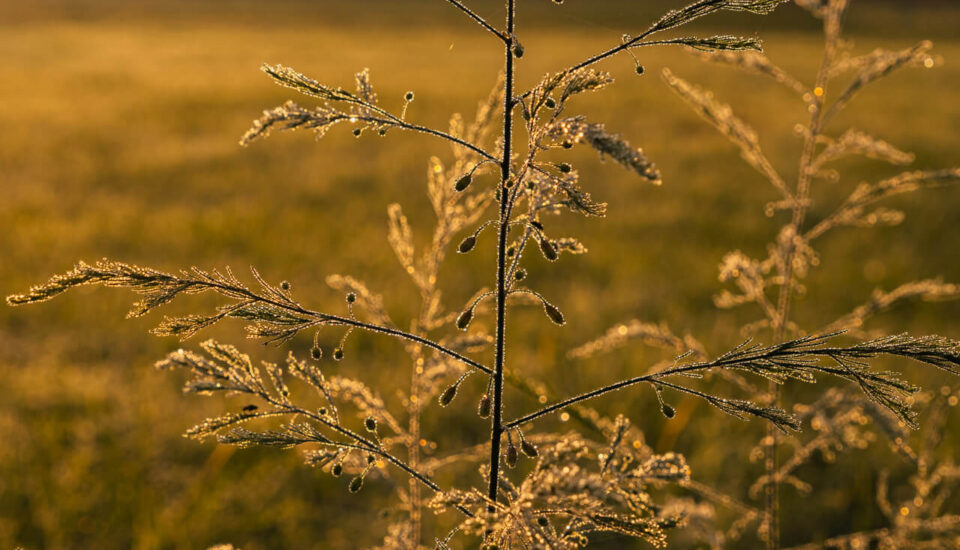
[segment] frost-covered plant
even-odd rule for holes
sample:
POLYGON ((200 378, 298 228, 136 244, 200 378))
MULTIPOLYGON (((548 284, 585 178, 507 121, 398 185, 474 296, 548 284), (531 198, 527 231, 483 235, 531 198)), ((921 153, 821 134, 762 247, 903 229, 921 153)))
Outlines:
MULTIPOLYGON (((863 329, 866 319, 906 299, 942 300, 960 298, 960 287, 935 279, 908 282, 888 292, 877 288, 867 302, 840 318, 811 329, 799 327, 791 318, 792 296, 805 290, 802 281, 821 262, 815 245, 834 229, 847 226, 868 227, 898 225, 904 218, 903 212, 876 205, 893 196, 960 182, 960 168, 904 172, 876 183, 858 183, 830 213, 817 219, 810 214, 811 204, 824 202, 812 193, 815 183, 842 184, 847 178, 829 165, 845 157, 860 156, 899 166, 912 163, 915 156, 858 129, 834 130, 833 120, 863 88, 900 69, 908 67, 935 67, 928 40, 899 51, 879 49, 858 56, 851 53, 852 44, 843 39, 843 18, 850 0, 795 0, 823 23, 824 49, 819 68, 809 84, 783 70, 759 51, 721 51, 695 52, 700 58, 770 78, 796 94, 809 116, 807 123, 795 125, 802 142, 797 181, 788 183, 762 150, 757 132, 711 93, 663 69, 663 80, 704 119, 738 147, 742 158, 771 184, 780 198, 765 205, 766 216, 789 213, 765 258, 755 259, 738 250, 726 254, 720 266, 719 280, 735 288, 716 295, 715 302, 721 309, 753 304, 764 317, 744 327, 744 333, 751 336, 768 330, 775 343, 810 333, 818 334, 847 331, 850 336, 875 337, 879 334, 863 329)), ((848 441, 838 437, 839 427, 865 420, 859 396, 829 394, 835 416, 815 422, 815 437, 795 448, 782 464, 778 464, 778 429, 771 422, 761 452, 766 472, 751 489, 754 496, 764 494, 764 520, 760 532, 770 549, 779 547, 779 483, 788 483, 807 491, 807 484, 793 476, 793 471, 817 452, 858 447, 864 440, 848 441)), ((854 376, 861 391, 881 408, 866 407, 900 446, 906 438, 903 427, 917 428, 915 416, 899 395, 892 399, 885 389, 878 392, 854 376), (893 429, 885 412, 894 412, 893 429)), ((628 330, 612 339, 611 335, 578 348, 572 355, 587 355, 616 346, 631 338, 650 338, 654 327, 633 319, 628 330)), ((781 406, 781 380, 770 380, 766 394, 757 400, 775 408, 781 406)), ((812 406, 795 405, 800 417, 824 412, 827 402, 812 406)), ((940 531, 943 536, 955 537, 956 529, 940 531)), ((676 342, 662 339, 660 343, 674 348, 676 342)), ((897 542, 910 533, 899 532, 897 542)))
MULTIPOLYGON (((586 145, 650 183, 660 184, 660 173, 644 153, 602 124, 566 111, 579 95, 609 86, 614 78, 593 65, 624 51, 636 61, 635 73, 644 73, 635 52, 651 46, 678 45, 704 52, 760 51, 758 39, 727 36, 671 37, 666 33, 706 15, 725 10, 767 14, 785 0, 701 0, 663 15, 644 31, 574 65, 544 76, 531 90, 516 90, 516 59, 525 55, 515 25, 516 0, 508 0, 501 29, 456 0, 446 0, 504 47, 503 72, 470 124, 454 115, 446 132, 407 119, 414 92, 405 93, 399 112, 381 104, 366 70, 357 74, 353 91, 322 84, 288 67, 267 65, 263 69, 274 81, 321 103, 307 108, 292 102, 264 112, 240 142, 246 146, 275 130, 310 129, 319 137, 337 125, 347 125, 356 137, 404 130, 428 134, 453 145, 453 161, 429 161, 427 190, 437 220, 428 249, 417 252, 411 228, 399 205, 389 205, 389 245, 421 294, 417 316, 402 324, 390 317, 380 296, 352 277, 331 274, 326 283, 345 297, 344 312, 315 311, 296 297, 290 282, 271 283, 251 267, 251 284, 229 270, 190 269, 175 274, 108 260, 83 264, 7 300, 12 306, 42 302, 82 284, 129 288, 142 296, 128 315, 141 316, 185 294, 218 294, 225 302, 213 312, 164 318, 153 333, 185 339, 224 319, 241 319, 249 336, 280 346, 302 333, 314 334, 310 350, 291 349, 285 363, 256 362, 233 346, 209 340, 197 351, 177 350, 156 365, 188 372, 187 393, 246 395, 254 402, 188 429, 187 435, 242 446, 307 447, 307 464, 346 477, 349 492, 397 475, 409 483, 395 483, 397 505, 388 511, 382 548, 421 548, 425 538, 440 548, 479 544, 488 548, 579 548, 596 532, 613 532, 664 547, 670 530, 697 521, 696 508, 658 489, 675 484, 731 506, 743 505, 692 481, 683 455, 654 452, 625 417, 605 418, 584 405, 593 398, 639 386, 651 388, 666 419, 676 414, 665 394, 691 394, 735 418, 761 418, 777 430, 798 430, 803 415, 785 411, 774 402, 753 401, 702 390, 690 382, 713 372, 740 384, 744 375, 759 376, 779 385, 790 379, 812 382, 826 374, 855 383, 874 404, 905 423, 913 420, 909 397, 917 389, 893 372, 875 371, 868 363, 879 356, 910 359, 958 374, 960 344, 940 337, 882 336, 843 346, 836 344, 837 330, 785 339, 779 331, 772 346, 745 342, 711 360, 692 336, 676 337, 668 329, 637 322, 615 328, 603 339, 571 353, 581 357, 636 336, 677 350, 678 358, 642 374, 552 402, 545 387, 517 365, 508 367, 506 329, 509 308, 534 304, 557 326, 566 323, 560 307, 529 285, 523 259, 533 247, 548 261, 587 250, 576 238, 553 235, 545 221, 565 211, 591 217, 603 216, 608 205, 591 198, 570 163, 541 160, 543 152, 586 145), (392 411, 377 390, 352 377, 331 375, 324 362, 348 360, 347 337, 356 329, 403 341, 411 366, 410 388, 402 394, 403 411, 392 411), (485 390, 474 396, 478 416, 490 422, 489 441, 440 456, 421 457, 421 448, 430 444, 420 425, 427 406, 435 398, 443 408, 452 405, 470 377, 483 378, 485 390), (460 307, 448 309, 439 290, 438 276, 456 237, 461 255, 487 243, 483 231, 495 232, 496 266, 492 289, 480 289, 460 307), (506 383, 535 398, 543 407, 507 421, 504 416, 506 383), (582 432, 536 432, 536 422, 555 413, 571 416, 582 426, 582 432), (421 523, 424 509, 448 518, 453 530, 426 535, 421 523), (456 467, 471 481, 456 487, 440 486, 434 473, 456 467), (325 353, 320 347, 321 330, 342 330, 339 345, 325 353), (492 336, 471 326, 481 315, 491 318, 496 329, 492 336), (512 476, 504 469, 517 467, 522 456, 532 461, 512 476), (515 134, 523 131, 527 141, 518 147, 515 134)), ((770 283, 785 286, 788 298, 797 267, 806 268, 811 254, 796 230, 784 236, 770 266, 734 257, 731 278, 747 280, 742 301, 758 301, 770 283), (771 269, 782 267, 789 273, 771 283, 771 269)), ((750 129, 726 112, 726 132, 743 145, 744 154, 777 184, 789 208, 805 209, 810 173, 796 192, 790 191, 763 156, 750 129)), ((887 190, 863 189, 859 204, 868 204, 887 190)), ((895 185, 922 185, 930 176, 912 175, 895 185)), ((787 305, 772 320, 786 327, 787 305)), ((810 132, 811 159, 820 132, 810 132)), ((834 222, 860 218, 852 209, 834 222)), ((705 114, 721 119, 708 102, 704 102, 705 114)))

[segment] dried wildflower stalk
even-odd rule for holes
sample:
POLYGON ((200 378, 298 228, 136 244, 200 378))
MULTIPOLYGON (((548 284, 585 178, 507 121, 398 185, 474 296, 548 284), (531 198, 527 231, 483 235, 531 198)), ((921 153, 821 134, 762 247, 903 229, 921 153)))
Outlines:
MULTIPOLYGON (((819 264, 819 257, 812 244, 832 229, 843 226, 899 225, 904 214, 873 204, 895 195, 960 182, 960 169, 906 172, 875 184, 861 183, 830 215, 807 225, 812 183, 824 179, 835 181, 839 174, 826 166, 846 156, 857 155, 897 165, 910 164, 914 155, 852 127, 837 137, 828 135, 828 125, 862 88, 901 68, 909 66, 933 67, 936 61, 929 54, 932 44, 926 41, 901 51, 876 50, 863 56, 850 56, 842 39, 842 20, 849 0, 795 0, 822 21, 825 37, 823 58, 810 88, 757 52, 698 53, 701 58, 770 77, 799 95, 810 116, 808 124, 796 126, 803 140, 796 185, 788 185, 760 149, 758 137, 750 126, 707 92, 664 69, 663 80, 700 115, 741 149, 741 156, 773 185, 782 198, 765 206, 768 217, 783 209, 790 212, 789 222, 784 225, 764 260, 753 259, 738 251, 726 255, 720 268, 720 281, 735 283, 737 291, 724 290, 715 301, 722 308, 755 303, 765 318, 748 326, 750 332, 770 328, 774 342, 781 342, 790 334, 803 334, 791 319, 791 300, 809 270, 819 264), (854 76, 828 101, 830 84, 850 73, 854 76)), ((906 298, 949 299, 960 297, 959 287, 936 280, 909 282, 889 292, 875 291, 869 302, 820 329, 824 332, 850 329, 854 335, 866 335, 861 327, 867 318, 906 298)), ((769 548, 779 547, 778 488, 784 472, 809 455, 797 452, 783 466, 777 466, 778 431, 769 429, 766 440, 764 487, 766 520, 762 530, 769 548)), ((867 395, 895 413, 900 420, 912 425, 893 402, 861 385, 867 395)), ((770 382, 767 403, 778 406, 780 385, 770 382)))
MULTIPOLYGON (((564 114, 569 101, 612 84, 613 77, 592 65, 626 51, 644 72, 634 52, 649 46, 678 45, 700 52, 719 52, 727 61, 773 77, 794 89, 802 86, 758 55, 759 40, 732 36, 653 38, 658 34, 721 10, 767 14, 785 0, 700 0, 664 15, 641 33, 565 69, 544 76, 533 88, 519 93, 515 86, 515 60, 525 54, 515 32, 515 0, 508 0, 502 30, 458 0, 446 1, 498 40, 504 48, 503 74, 469 126, 455 115, 447 132, 410 122, 406 116, 415 94, 405 93, 399 114, 382 106, 366 70, 356 74, 354 91, 326 86, 288 67, 265 65, 263 70, 277 83, 322 102, 308 109, 291 102, 264 112, 240 142, 245 146, 278 130, 309 129, 319 138, 336 125, 350 125, 357 137, 403 129, 434 136, 453 146, 454 162, 429 161, 427 191, 437 219, 429 247, 418 254, 411 228, 399 204, 388 206, 388 243, 421 295, 419 311, 404 331, 388 316, 381 297, 352 276, 330 275, 328 285, 345 296, 345 313, 313 311, 294 297, 290 283, 271 284, 252 268, 252 287, 229 271, 193 269, 176 274, 106 260, 77 267, 6 301, 12 306, 42 302, 80 285, 126 287, 142 295, 129 316, 141 316, 183 295, 212 292, 227 301, 211 313, 164 318, 153 333, 185 339, 224 319, 242 319, 249 336, 280 345, 307 331, 315 336, 308 360, 291 351, 284 365, 255 361, 231 346, 207 340, 201 354, 179 349, 156 366, 182 369, 191 374, 184 391, 199 394, 242 394, 257 402, 189 428, 186 435, 242 446, 309 447, 307 462, 336 476, 349 474, 348 491, 359 492, 367 479, 402 473, 409 485, 394 484, 398 499, 380 549, 423 548, 422 509, 454 515, 452 531, 433 537, 437 548, 450 548, 455 536, 468 536, 488 548, 580 548, 594 532, 613 532, 663 547, 668 533, 699 513, 688 501, 663 495, 664 507, 653 494, 672 484, 742 514, 745 520, 714 540, 733 540, 760 512, 692 480, 684 457, 673 453, 656 454, 624 417, 609 420, 586 406, 587 400, 638 385, 648 385, 668 419, 676 413, 667 400, 671 393, 690 394, 739 419, 758 417, 779 430, 799 430, 801 418, 772 403, 713 394, 688 382, 716 372, 736 388, 751 387, 746 376, 766 378, 775 386, 792 379, 812 383, 825 374, 852 382, 879 408, 906 424, 915 421, 908 397, 918 390, 895 373, 872 371, 867 362, 879 356, 907 358, 957 374, 960 367, 959 344, 939 337, 884 336, 844 347, 833 342, 838 332, 799 337, 767 346, 746 342, 711 360, 693 336, 676 337, 667 327, 632 322, 569 354, 578 359, 638 339, 676 352, 675 362, 655 365, 644 374, 553 402, 545 385, 519 370, 506 371, 507 306, 539 305, 553 324, 564 325, 562 309, 525 282, 524 253, 533 247, 548 261, 587 250, 576 238, 549 235, 543 220, 566 210, 586 216, 603 216, 607 205, 590 197, 571 164, 540 161, 542 152, 585 144, 650 183, 659 184, 662 176, 644 152, 598 122, 564 114), (404 341, 412 366, 409 392, 401 392, 402 414, 392 412, 377 390, 352 377, 325 375, 318 331, 334 327, 344 331, 339 345, 328 355, 342 361, 347 338, 356 329, 404 341), (490 419, 490 441, 443 457, 421 458, 421 448, 432 444, 420 428, 425 405, 436 398, 441 406, 451 406, 470 376, 486 377, 486 388, 477 405, 478 416, 490 419), (455 249, 463 254, 487 243, 486 228, 495 228, 496 274, 494 290, 480 289, 461 307, 449 312, 439 292, 438 275, 456 235, 466 233, 455 249), (576 419, 600 441, 575 433, 534 433, 532 424, 560 410, 576 419), (545 405, 540 409, 504 422, 504 385, 508 382, 545 405), (477 469, 484 484, 445 489, 433 480, 435 470, 468 465, 477 469), (478 316, 492 316, 497 331, 492 336, 469 327, 478 316), (535 461, 524 475, 511 478, 502 467, 514 468, 522 456, 535 461), (493 346, 492 365, 470 357, 493 346), (526 148, 513 142, 517 125, 526 131, 526 148), (740 50, 752 52, 740 62, 729 55, 740 50), (494 168, 497 173, 490 183, 478 183, 494 168), (496 214, 488 219, 487 207, 496 203, 496 214), (428 501, 420 494, 424 486, 433 494, 428 501)), ((791 273, 772 283, 770 272, 808 259, 810 237, 795 230, 785 232, 774 260, 758 263, 740 254, 729 257, 727 272, 743 293, 727 297, 731 303, 766 301, 766 288, 777 284, 790 289, 791 273)), ((792 192, 766 159, 752 130, 711 98, 670 75, 667 80, 740 146, 745 158, 778 187, 787 206, 803 213, 808 191, 792 192)), ((951 173, 914 173, 862 190, 829 221, 829 226, 859 223, 864 207, 891 194, 952 179, 951 173)), ((851 133, 827 144, 834 158, 851 151, 900 162, 906 154, 863 134, 851 133)), ((893 61, 878 55, 858 63, 865 73, 844 101, 879 75, 913 60, 923 48, 893 61)), ((879 305, 910 294, 945 295, 946 286, 927 286, 875 298, 879 305)), ((786 326, 788 303, 765 304, 776 327, 786 326)), ((809 165, 820 134, 811 130, 809 165)), ((771 475, 787 478, 790 469, 771 475)))

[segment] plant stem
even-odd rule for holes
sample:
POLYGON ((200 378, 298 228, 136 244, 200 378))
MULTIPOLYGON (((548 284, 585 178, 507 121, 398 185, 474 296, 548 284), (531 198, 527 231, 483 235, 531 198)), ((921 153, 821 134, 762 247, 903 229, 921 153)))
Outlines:
MULTIPOLYGON (((500 442, 503 433, 502 418, 502 404, 507 292, 506 285, 506 243, 509 227, 508 189, 507 184, 510 177, 511 164, 512 112, 514 104, 513 90, 514 72, 514 60, 511 41, 505 44, 505 82, 503 128, 503 150, 500 164, 501 172, 501 180, 499 188, 500 208, 498 227, 497 274, 497 318, 493 394, 493 407, 491 425, 490 465, 488 498, 493 502, 497 500, 499 482, 500 442)), ((506 11, 506 35, 513 37, 514 25, 515 0, 507 0, 506 11)), ((487 509, 492 513, 495 508, 491 505, 487 509)))
MULTIPOLYGON (((804 141, 800 162, 798 180, 791 221, 791 225, 798 237, 804 234, 802 228, 806 219, 817 139, 822 129, 823 100, 827 79, 827 70, 832 62, 834 46, 829 30, 823 56, 818 72, 814 89, 821 93, 813 95, 809 129, 804 141)), ((768 424, 766 434, 765 458, 764 462, 767 478, 765 489, 765 520, 767 528, 767 550, 780 550, 779 515, 779 484, 777 478, 777 453, 779 433, 774 426, 768 424)), ((791 242, 785 245, 783 283, 780 288, 776 314, 774 321, 774 343, 782 343, 786 335, 786 328, 789 322, 791 301, 795 276, 793 265, 796 253, 796 244, 791 242)), ((778 407, 780 402, 780 385, 770 380, 768 388, 771 406, 778 407)))

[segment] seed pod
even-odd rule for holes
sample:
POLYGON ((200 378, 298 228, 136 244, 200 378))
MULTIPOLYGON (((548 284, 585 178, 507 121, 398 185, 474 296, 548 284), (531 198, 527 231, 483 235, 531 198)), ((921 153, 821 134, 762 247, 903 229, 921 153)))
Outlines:
POLYGON ((515 280, 520 281, 524 280, 525 279, 527 274, 526 270, 525 270, 521 268, 516 271, 514 275, 515 280))
POLYGON ((351 304, 356 302, 357 297, 355 293, 353 292, 349 292, 346 296, 346 302, 351 304))
POLYGON ((246 412, 250 412, 258 410, 258 406, 253 404, 245 405, 242 409, 242 411, 246 412))
POLYGON ((543 231, 544 227, 542 223, 540 221, 536 220, 532 220, 531 222, 530 220, 530 225, 537 229, 541 231, 543 231))
POLYGON ((477 412, 479 417, 484 418, 488 418, 491 413, 491 400, 489 394, 485 392, 482 396, 479 402, 477 412))
POLYGON ((337 463, 332 466, 331 470, 331 474, 336 477, 339 477, 342 473, 343 468, 341 463, 337 463))
POLYGON ((561 311, 556 307, 551 304, 544 302, 544 309, 546 314, 550 319, 550 320, 559 325, 565 324, 565 320, 563 315, 561 311))
POLYGON ((322 355, 322 349, 318 346, 314 346, 311 350, 311 356, 314 360, 318 360, 321 359, 322 355))
POLYGON ((282 281, 280 284, 280 288, 285 291, 286 291, 290 290, 291 286, 291 284, 287 281, 282 281))
POLYGON ((661 404, 661 410, 662 414, 668 419, 674 418, 676 413, 675 409, 671 406, 667 404, 661 404))
POLYGON ((338 361, 342 359, 344 355, 343 349, 338 347, 334 349, 333 354, 333 358, 338 361))
POLYGON ((476 243, 476 236, 471 235, 462 240, 458 247, 458 253, 466 253, 472 250, 476 243))
POLYGON ((552 262, 557 260, 559 256, 558 251, 554 244, 547 239, 544 238, 539 240, 540 249, 545 259, 552 262))
POLYGON ((371 417, 367 417, 365 420, 365 427, 368 431, 375 432, 377 428, 377 422, 375 418, 371 417))
POLYGON ((544 101, 544 105, 548 108, 553 109, 557 106, 555 100, 551 97, 547 97, 544 101))
POLYGON ((439 402, 441 406, 445 407, 451 403, 455 397, 457 393, 459 382, 449 387, 441 394, 439 398, 439 402))
POLYGON ((514 39, 513 49, 513 53, 516 58, 521 58, 524 53, 524 48, 519 42, 514 39))
POLYGON ((455 190, 458 192, 462 192, 471 184, 472 180, 472 174, 468 173, 459 178, 455 183, 455 190))
POLYGON ((537 521, 538 525, 542 527, 546 527, 549 525, 549 521, 547 517, 545 516, 538 516, 537 521))
POLYGON ((568 163, 561 163, 558 165, 558 169, 563 173, 568 173, 572 170, 572 166, 568 163))
POLYGON ((640 64, 637 64, 635 69, 637 74, 640 75, 644 74, 645 70, 644 66, 640 64))
POLYGON ((569 141, 565 141, 560 145, 565 149, 570 149, 573 147, 573 143, 569 141))
POLYGON ((507 257, 511 257, 515 256, 516 252, 516 248, 515 247, 511 245, 511 246, 507 248, 505 252, 507 257))
POLYGON ((414 93, 413 91, 409 91, 405 93, 404 99, 408 102, 410 102, 414 100, 414 93))
POLYGON ((537 448, 526 440, 521 438, 520 447, 522 452, 527 456, 531 458, 535 458, 540 454, 537 448))
POLYGON ((387 132, 387 129, 385 128, 381 128, 378 132, 380 136, 385 136, 387 132))
POLYGON ((505 460, 506 464, 509 468, 514 468, 517 464, 519 456, 518 451, 515 445, 511 441, 508 445, 506 452, 505 460))
POLYGON ((472 319, 473 313, 473 307, 463 311, 458 317, 456 321, 456 326, 462 330, 466 330, 470 323, 472 319))
POLYGON ((350 483, 348 488, 350 493, 355 493, 359 492, 362 487, 363 483, 363 476, 358 476, 353 478, 350 483))
POLYGON ((355 128, 352 132, 355 137, 359 137, 361 135, 362 131, 360 128, 355 128))

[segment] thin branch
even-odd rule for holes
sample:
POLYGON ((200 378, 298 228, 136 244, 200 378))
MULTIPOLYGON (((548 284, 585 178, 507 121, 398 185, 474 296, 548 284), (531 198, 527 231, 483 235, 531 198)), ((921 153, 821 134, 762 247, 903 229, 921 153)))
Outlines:
POLYGON ((459 0, 446 0, 459 9, 481 26, 501 40, 508 44, 510 43, 510 38, 506 35, 492 26, 484 19, 473 11, 459 0))

